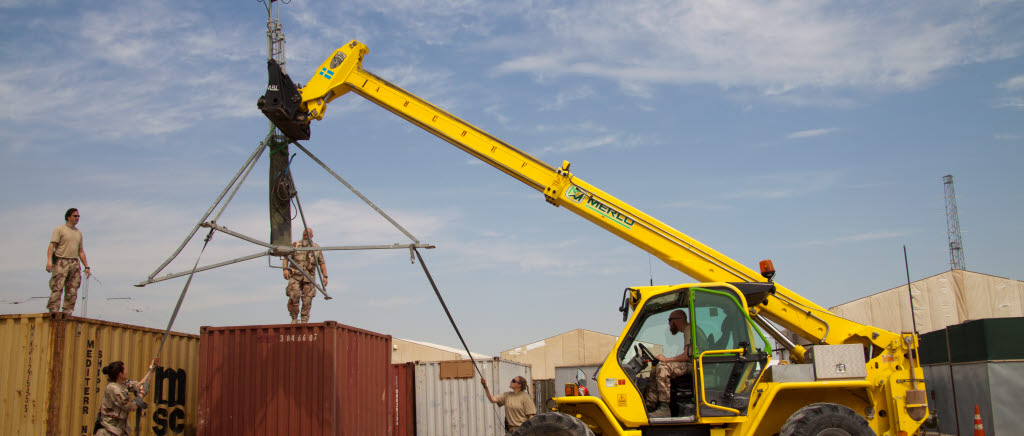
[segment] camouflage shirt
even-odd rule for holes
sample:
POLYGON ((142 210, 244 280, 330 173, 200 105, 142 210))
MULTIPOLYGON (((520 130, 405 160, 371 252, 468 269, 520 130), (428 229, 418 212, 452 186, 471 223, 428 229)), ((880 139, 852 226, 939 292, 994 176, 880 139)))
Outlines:
POLYGON ((129 406, 133 400, 132 392, 139 392, 140 386, 138 382, 126 379, 123 383, 111 382, 107 384, 100 408, 100 421, 102 426, 108 431, 116 435, 127 436, 131 434, 131 429, 128 422, 129 410, 129 406))
MULTIPOLYGON (((294 261, 304 270, 313 277, 319 264, 324 263, 324 259, 321 251, 298 251, 293 254, 294 261)), ((303 239, 300 241, 293 243, 293 247, 319 247, 319 245, 313 243, 308 239, 303 239)), ((302 275, 294 267, 290 267, 291 273, 302 275)))

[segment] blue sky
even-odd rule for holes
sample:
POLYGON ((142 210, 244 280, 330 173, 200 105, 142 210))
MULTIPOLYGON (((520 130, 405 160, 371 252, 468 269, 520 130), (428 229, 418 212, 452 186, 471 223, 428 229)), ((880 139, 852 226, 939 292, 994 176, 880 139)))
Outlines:
MULTIPOLYGON (((279 14, 287 37, 288 73, 303 84, 335 48, 355 38, 370 46, 363 67, 551 164, 569 160, 576 175, 752 268, 763 258, 773 258, 780 283, 827 307, 905 283, 902 246, 907 245, 912 280, 949 269, 942 175, 954 175, 968 270, 1024 280, 1024 185, 1019 178, 1024 152, 1024 4, 1018 1, 804 2, 800 1, 632 2, 584 1, 372 1, 316 2, 293 0, 279 14)), ((45 300, 11 303, 48 295, 44 267, 47 239, 69 206, 80 208, 88 258, 101 282, 89 282, 89 317, 162 328, 166 324, 185 279, 134 288, 177 247, 267 132, 267 121, 254 104, 266 86, 265 7, 259 2, 141 1, 72 2, 0 0, 3 21, 0 132, 4 190, 0 219, 8 249, 1 254, 0 313, 43 312, 45 300)), ((579 327, 614 334, 623 326, 616 310, 623 289, 631 285, 684 283, 692 280, 573 214, 549 206, 540 194, 354 94, 333 102, 304 145, 424 242, 438 247, 422 252, 471 348, 489 355, 579 327)), ((326 252, 333 301, 314 301, 312 321, 331 320, 408 339, 459 345, 419 266, 404 251, 326 252)), ((283 278, 262 259, 197 274, 174 329, 195 333, 201 325, 271 324, 287 321, 283 278)), ((406 238, 300 153, 293 165, 303 207, 321 246, 408 243, 406 238)), ((218 223, 261 239, 268 236, 266 156, 218 223)), ((218 233, 201 259, 207 264, 257 252, 259 248, 218 233)), ((184 271, 196 260, 203 233, 162 273, 184 271)))

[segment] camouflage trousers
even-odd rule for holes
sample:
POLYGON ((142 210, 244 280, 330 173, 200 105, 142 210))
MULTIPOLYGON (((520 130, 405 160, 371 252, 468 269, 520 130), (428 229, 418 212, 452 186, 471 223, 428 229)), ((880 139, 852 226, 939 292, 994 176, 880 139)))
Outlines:
POLYGON ((77 298, 77 291, 81 283, 81 273, 79 259, 57 258, 57 262, 53 264, 51 271, 51 278, 49 282, 51 293, 47 305, 47 309, 51 312, 61 311, 61 295, 63 292, 63 313, 70 314, 73 312, 77 298))
POLYGON ((647 391, 646 400, 649 404, 663 403, 667 404, 670 400, 670 385, 671 379, 689 373, 692 367, 690 362, 660 362, 654 369, 654 377, 653 386, 649 386, 647 391))
POLYGON ((300 312, 299 302, 301 297, 301 322, 308 322, 312 301, 315 296, 316 289, 312 283, 306 280, 300 273, 295 273, 289 280, 286 290, 286 294, 288 298, 287 308, 292 319, 295 319, 300 312))

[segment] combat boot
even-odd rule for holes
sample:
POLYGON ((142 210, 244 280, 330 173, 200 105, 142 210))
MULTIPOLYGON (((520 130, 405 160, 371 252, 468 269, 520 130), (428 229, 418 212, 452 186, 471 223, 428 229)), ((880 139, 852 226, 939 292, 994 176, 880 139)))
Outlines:
POLYGON ((649 414, 649 418, 671 418, 671 412, 668 404, 662 402, 656 409, 649 414))

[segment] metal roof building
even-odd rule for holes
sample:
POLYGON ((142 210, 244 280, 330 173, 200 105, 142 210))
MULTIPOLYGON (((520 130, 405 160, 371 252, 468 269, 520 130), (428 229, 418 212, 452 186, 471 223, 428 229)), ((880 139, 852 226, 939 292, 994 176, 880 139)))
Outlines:
MULTIPOLYGON (((392 351, 392 356, 391 360, 392 364, 422 361, 425 362, 432 362, 468 359, 467 353, 463 349, 459 349, 436 344, 405 339, 393 338, 392 351)), ((480 354, 473 354, 474 359, 492 359, 492 356, 480 354)))
POLYGON ((952 270, 911 283, 910 293, 913 297, 913 317, 911 313, 911 304, 906 284, 830 308, 833 313, 850 320, 895 332, 913 332, 914 328, 912 318, 916 323, 917 331, 922 334, 965 322, 969 320, 1024 316, 1024 281, 1010 279, 963 270, 952 270))
POLYGON ((555 367, 568 366, 587 366, 600 365, 612 350, 618 336, 582 329, 577 329, 501 352, 500 357, 504 359, 532 365, 533 379, 555 379, 555 367))

